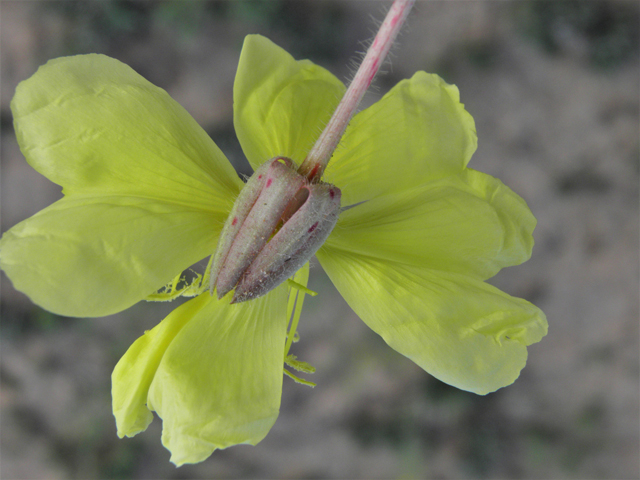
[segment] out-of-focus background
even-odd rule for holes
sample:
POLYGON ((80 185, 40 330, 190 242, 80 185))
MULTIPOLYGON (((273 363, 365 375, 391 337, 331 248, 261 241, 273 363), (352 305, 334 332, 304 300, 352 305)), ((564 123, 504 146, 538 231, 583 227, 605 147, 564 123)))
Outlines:
MULTIPOLYGON (((133 439, 117 440, 110 404, 110 374, 118 359, 138 336, 161 320, 174 305, 142 303, 121 314, 99 319, 62 319, 35 306, 2 275, 1 478, 6 479, 125 478, 571 478, 639 478, 639 358, 638 260, 639 90, 639 4, 635 1, 419 1, 388 65, 365 100, 368 105, 418 69, 437 73, 460 88, 463 102, 476 120, 480 144, 470 166, 498 177, 526 199, 539 221, 532 260, 502 272, 491 281, 511 294, 529 299, 547 312, 550 335, 531 348, 528 365, 514 385, 482 398, 441 383, 389 348, 354 315, 316 264, 309 287, 321 293, 306 303, 295 353, 318 368, 313 390, 285 379, 280 419, 258 447, 242 446, 220 451, 201 464, 175 469, 160 442, 161 421, 133 439)), ((61 190, 28 167, 15 141, 9 104, 17 84, 50 58, 97 51, 119 59, 171 94, 204 127, 241 172, 249 173, 232 128, 232 84, 244 35, 261 32, 299 58, 309 58, 347 81, 353 71, 352 63, 391 2, 292 0, 248 1, 0 1, 2 232, 59 198, 61 190)))

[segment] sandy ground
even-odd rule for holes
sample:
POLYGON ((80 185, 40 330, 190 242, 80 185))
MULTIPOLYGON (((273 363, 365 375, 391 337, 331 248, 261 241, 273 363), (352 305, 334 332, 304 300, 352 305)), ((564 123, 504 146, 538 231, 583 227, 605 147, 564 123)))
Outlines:
MULTIPOLYGON (((531 348, 528 365, 514 385, 482 398, 441 384, 387 346, 354 315, 316 264, 309 285, 321 295, 306 302, 296 354, 317 367, 315 390, 285 381, 280 419, 258 447, 241 446, 218 452, 202 464, 175 469, 160 442, 160 421, 134 439, 118 440, 110 408, 110 371, 132 341, 166 315, 172 305, 140 304, 116 316, 89 320, 59 318, 36 307, 2 275, 1 479, 126 478, 577 478, 631 479, 639 477, 639 427, 638 192, 640 116, 638 42, 638 2, 424 2, 419 2, 388 67, 364 102, 370 105, 399 80, 421 70, 438 73, 460 88, 463 102, 476 120, 480 144, 470 166, 498 177, 525 198, 538 219, 533 257, 526 264, 503 271, 491 281, 511 294, 529 299, 547 312, 550 334, 531 348)), ((52 57, 97 51, 118 58, 170 93, 209 132, 241 172, 248 171, 232 129, 232 84, 242 39, 248 33, 264 33, 299 58, 309 58, 346 80, 351 72, 349 64, 375 27, 370 15, 381 18, 383 2, 287 1, 249 2, 28 2, 0 1, 2 232, 60 197, 59 188, 29 169, 15 141, 9 104, 16 85, 52 57)))

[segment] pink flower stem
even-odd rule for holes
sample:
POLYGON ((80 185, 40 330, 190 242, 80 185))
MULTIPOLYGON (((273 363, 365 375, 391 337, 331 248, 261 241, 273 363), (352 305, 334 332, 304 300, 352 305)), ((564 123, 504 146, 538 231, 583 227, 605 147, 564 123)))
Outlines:
POLYGON ((300 174, 307 176, 311 182, 319 181, 328 163, 343 135, 361 100, 379 69, 416 0, 395 0, 367 53, 341 101, 329 122, 298 170, 300 174))

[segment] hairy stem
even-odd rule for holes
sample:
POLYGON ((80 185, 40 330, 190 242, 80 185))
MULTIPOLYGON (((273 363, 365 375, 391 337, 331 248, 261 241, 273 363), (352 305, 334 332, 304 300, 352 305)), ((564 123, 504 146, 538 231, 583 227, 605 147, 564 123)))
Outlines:
POLYGON ((308 177, 310 181, 319 181, 327 165, 367 89, 378 71, 416 0, 394 0, 393 4, 367 52, 344 96, 323 132, 299 168, 299 173, 308 177))

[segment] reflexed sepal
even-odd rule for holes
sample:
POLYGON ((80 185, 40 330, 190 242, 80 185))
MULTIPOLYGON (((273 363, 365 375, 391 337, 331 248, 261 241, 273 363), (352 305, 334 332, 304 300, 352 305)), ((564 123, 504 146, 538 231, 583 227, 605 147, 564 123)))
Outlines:
POLYGON ((277 157, 262 165, 251 177, 237 199, 224 227, 214 256, 210 284, 211 294, 216 288, 218 297, 221 298, 234 288, 243 273, 266 244, 277 225, 291 197, 302 185, 304 180, 291 167, 294 163, 283 157, 277 157))
POLYGON ((337 221, 340 210, 340 189, 328 184, 310 184, 304 186, 300 191, 307 191, 307 197, 304 203, 282 227, 258 255, 241 278, 235 292, 233 302, 240 302, 263 295, 292 275, 310 259, 325 241, 333 229, 337 221))
POLYGON ((323 183, 310 184, 305 177, 296 172, 296 164, 285 157, 276 157, 259 168, 250 179, 238 198, 223 230, 214 258, 210 283, 211 293, 215 289, 219 298, 236 288, 232 303, 238 303, 264 295, 289 278, 309 260, 326 240, 336 224, 340 210, 341 190, 332 185, 323 183))

